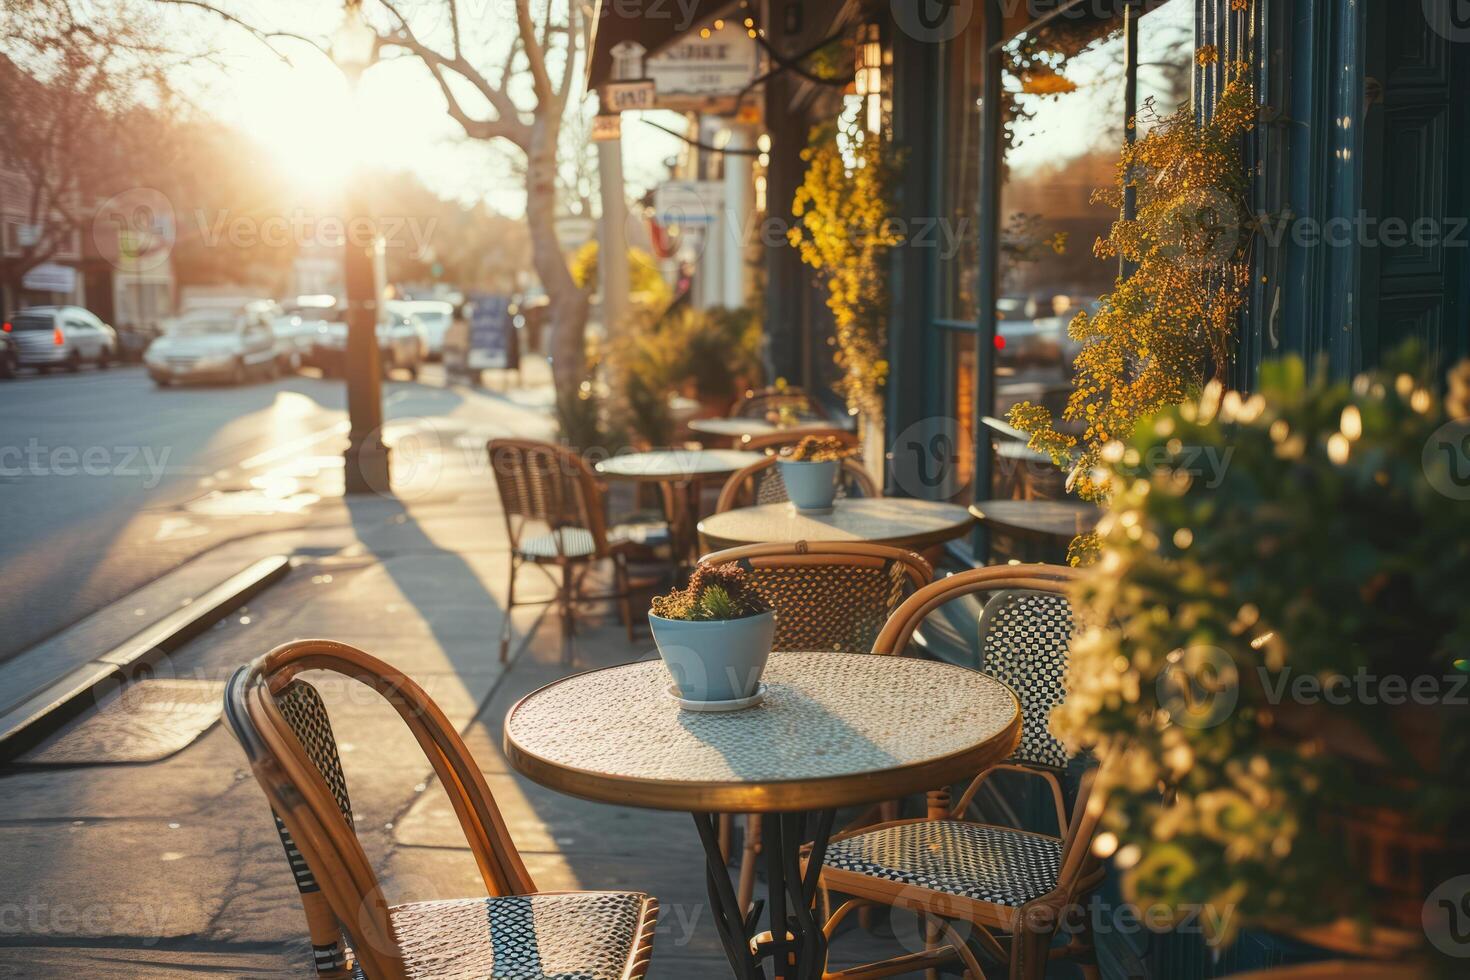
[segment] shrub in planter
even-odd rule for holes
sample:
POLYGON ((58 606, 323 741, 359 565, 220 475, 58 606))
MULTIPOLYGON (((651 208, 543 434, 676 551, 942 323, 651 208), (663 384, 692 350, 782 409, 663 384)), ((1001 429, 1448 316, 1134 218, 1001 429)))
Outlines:
POLYGON ((788 497, 798 511, 819 513, 830 511, 833 506, 841 461, 852 454, 853 450, 841 440, 834 437, 807 436, 779 457, 778 464, 788 497))
POLYGON ((774 611, 746 581, 743 568, 733 562, 715 566, 706 563, 696 569, 687 587, 653 599, 649 620, 658 650, 683 698, 693 701, 729 701, 755 695, 774 639, 774 611))
MULTIPOLYGON (((1300 360, 1263 366, 1260 393, 1245 397, 1211 384, 1199 400, 1146 417, 1127 443, 1110 443, 1093 478, 1107 485, 1113 499, 1099 527, 1102 554, 1077 585, 1076 606, 1088 625, 1073 643, 1067 700, 1053 713, 1054 726, 1074 743, 1094 745, 1111 763, 1103 769, 1108 801, 1100 852, 1113 855, 1129 898, 1143 905, 1213 911, 1198 921, 1224 941, 1245 924, 1281 929, 1342 949, 1423 949, 1426 897, 1447 878, 1470 871, 1464 827, 1470 808, 1470 712, 1464 703, 1470 634, 1470 491, 1456 485, 1470 423, 1454 422, 1434 394, 1436 384, 1412 368, 1356 378, 1351 384, 1307 383, 1300 360)), ((1470 409, 1470 368, 1459 368, 1449 404, 1470 409)))

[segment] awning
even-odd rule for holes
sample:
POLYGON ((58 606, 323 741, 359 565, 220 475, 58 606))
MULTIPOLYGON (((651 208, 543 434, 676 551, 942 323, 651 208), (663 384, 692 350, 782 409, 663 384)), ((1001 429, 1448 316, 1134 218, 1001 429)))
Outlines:
POLYGON ((737 7, 735 0, 598 0, 593 27, 594 32, 588 70, 587 87, 596 90, 614 78, 613 48, 624 41, 637 42, 649 55, 657 52, 700 24, 737 7))

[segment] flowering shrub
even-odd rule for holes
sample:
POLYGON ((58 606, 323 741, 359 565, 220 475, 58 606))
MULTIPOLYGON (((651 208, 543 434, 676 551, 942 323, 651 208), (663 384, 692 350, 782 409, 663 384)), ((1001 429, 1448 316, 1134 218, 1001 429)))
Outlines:
MULTIPOLYGON (((1432 837, 1470 813, 1470 710, 1450 705, 1470 666, 1470 605, 1463 590, 1470 579, 1470 503, 1454 495, 1457 459, 1439 449, 1470 433, 1470 423, 1449 423, 1428 380, 1402 370, 1358 378, 1352 383, 1307 382, 1299 359, 1264 365, 1260 392, 1246 398, 1210 382, 1199 399, 1145 417, 1130 439, 1103 446, 1093 484, 1113 487, 1112 503, 1099 526, 1101 559, 1083 574, 1074 597, 1085 624, 1072 646, 1067 699, 1052 715, 1055 728, 1068 742, 1095 746, 1106 759, 1102 788, 1109 794, 1100 851, 1116 855, 1127 895, 1143 906, 1231 908, 1223 939, 1243 923, 1317 924, 1363 913, 1372 903, 1365 869, 1347 858, 1341 815, 1390 810, 1432 837), (1425 698, 1392 697, 1391 685, 1409 684, 1425 698)), ((1451 394, 1470 392, 1470 364, 1457 369, 1451 394)), ((1422 893, 1407 910, 1417 935, 1422 893)))

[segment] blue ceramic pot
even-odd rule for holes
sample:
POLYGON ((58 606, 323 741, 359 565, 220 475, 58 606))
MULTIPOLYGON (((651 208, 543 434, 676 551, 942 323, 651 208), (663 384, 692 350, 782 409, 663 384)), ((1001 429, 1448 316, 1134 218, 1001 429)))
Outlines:
POLYGON ((692 621, 672 620, 649 614, 651 630, 660 654, 682 697, 691 701, 728 701, 752 696, 756 691, 773 643, 775 624, 774 611, 768 610, 760 614, 732 620, 692 621))
POLYGON ((836 491, 836 482, 840 461, 798 461, 778 460, 778 465, 789 498, 799 512, 827 512, 832 509, 836 491))

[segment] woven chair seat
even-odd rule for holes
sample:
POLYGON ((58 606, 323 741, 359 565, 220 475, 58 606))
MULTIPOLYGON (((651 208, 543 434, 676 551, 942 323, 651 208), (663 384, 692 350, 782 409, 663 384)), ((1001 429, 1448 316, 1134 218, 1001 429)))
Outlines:
MULTIPOLYGON (((1019 907, 1057 887, 1062 849, 1062 840, 994 826, 949 820, 924 820, 880 828, 830 843, 823 866, 833 871, 848 872, 1001 906, 1019 907)), ((833 880, 832 885, 840 890, 840 882, 833 880)))
MULTIPOLYGON (((572 559, 587 558, 596 552, 594 537, 586 528, 568 527, 526 538, 521 541, 517 549, 518 554, 529 560, 555 560, 558 556, 558 537, 560 540, 561 556, 572 559)), ((635 546, 652 548, 668 543, 669 538, 667 526, 646 524, 615 526, 608 533, 609 545, 615 548, 635 546)))
POLYGON ((417 980, 571 980, 621 980, 637 940, 644 894, 628 892, 581 892, 414 903, 393 907, 389 912, 408 976, 417 980))

